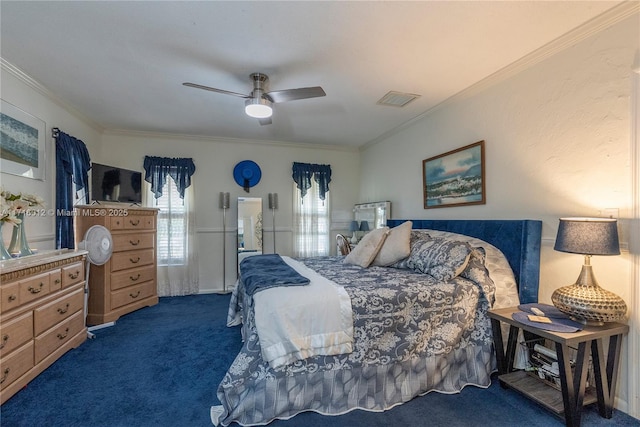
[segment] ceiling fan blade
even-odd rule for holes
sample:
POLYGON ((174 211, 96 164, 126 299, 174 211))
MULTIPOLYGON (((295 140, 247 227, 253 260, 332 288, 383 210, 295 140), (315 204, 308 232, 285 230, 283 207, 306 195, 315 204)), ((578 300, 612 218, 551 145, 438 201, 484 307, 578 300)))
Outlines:
POLYGON ((272 124, 272 119, 270 116, 269 118, 259 119, 258 118, 260 125, 267 125, 272 124))
POLYGON ((193 83, 186 82, 182 85, 189 87, 215 92, 223 94, 231 95, 247 99, 252 97, 249 95, 247 95, 229 91, 210 87, 197 84, 193 83))
POLYGON ((276 91, 272 91, 263 95, 268 98, 273 102, 277 103, 296 100, 327 96, 323 89, 319 86, 314 87, 310 87, 291 89, 276 91))

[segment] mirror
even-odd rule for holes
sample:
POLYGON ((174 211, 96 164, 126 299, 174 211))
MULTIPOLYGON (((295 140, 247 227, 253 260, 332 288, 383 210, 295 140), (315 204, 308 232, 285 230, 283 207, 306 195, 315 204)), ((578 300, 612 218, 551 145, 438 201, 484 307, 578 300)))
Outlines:
POLYGON ((362 231, 362 221, 366 221, 368 224, 368 229, 382 228, 386 225, 386 221, 391 218, 391 202, 385 201, 381 202, 377 202, 358 204, 354 205, 355 220, 359 223, 362 231))
POLYGON ((247 256, 262 254, 263 236, 263 225, 262 198, 242 197, 238 197, 237 232, 238 264, 247 256))

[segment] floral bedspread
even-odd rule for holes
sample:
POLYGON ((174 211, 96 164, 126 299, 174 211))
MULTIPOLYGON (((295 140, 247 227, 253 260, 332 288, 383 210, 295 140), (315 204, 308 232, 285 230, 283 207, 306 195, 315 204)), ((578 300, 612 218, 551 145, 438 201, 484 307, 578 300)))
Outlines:
POLYGON ((377 411, 386 409, 430 391, 453 393, 470 384, 486 387, 490 384, 490 375, 493 367, 491 325, 486 313, 494 296, 492 283, 477 283, 462 276, 474 279, 486 276, 481 274, 466 274, 445 282, 438 281, 431 276, 409 270, 385 267, 364 268, 342 263, 343 257, 320 257, 300 260, 307 266, 344 287, 351 298, 354 326, 354 348, 352 353, 330 356, 317 356, 273 369, 261 358, 260 345, 253 321, 251 301, 242 291, 242 283, 234 290, 229 311, 229 320, 242 312, 244 345, 219 386, 217 394, 223 406, 212 408, 212 422, 227 425, 233 421, 246 425, 264 424, 276 418, 289 418, 300 412, 311 410, 330 415, 342 414, 356 408, 377 411))

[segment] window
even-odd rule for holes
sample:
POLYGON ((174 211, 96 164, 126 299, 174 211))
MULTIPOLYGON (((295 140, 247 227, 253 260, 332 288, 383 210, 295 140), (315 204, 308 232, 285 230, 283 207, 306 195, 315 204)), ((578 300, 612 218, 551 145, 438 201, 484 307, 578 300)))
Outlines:
POLYGON ((188 219, 187 210, 187 205, 189 202, 185 193, 185 200, 181 199, 176 185, 172 179, 167 179, 162 191, 162 196, 154 201, 154 207, 159 208, 157 222, 157 256, 159 265, 184 265, 187 255, 188 242, 187 223, 188 219))
POLYGON ((329 255, 330 247, 330 242, 329 193, 325 193, 325 201, 321 200, 319 196, 319 184, 312 179, 312 184, 304 198, 300 198, 300 191, 294 182, 294 256, 305 257, 329 255))

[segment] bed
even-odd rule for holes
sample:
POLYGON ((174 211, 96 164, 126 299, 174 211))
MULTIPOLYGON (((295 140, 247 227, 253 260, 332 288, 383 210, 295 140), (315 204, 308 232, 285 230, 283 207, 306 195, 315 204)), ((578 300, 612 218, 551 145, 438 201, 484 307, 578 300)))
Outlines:
POLYGON ((242 324, 243 347, 220 383, 217 394, 221 404, 210 408, 213 425, 264 425, 276 419, 288 419, 303 411, 313 411, 326 415, 339 415, 354 410, 383 411, 429 392, 456 393, 468 385, 489 387, 491 374, 495 369, 491 325, 486 312, 491 308, 537 301, 539 273, 541 222, 532 220, 388 220, 389 229, 378 249, 391 245, 391 236, 411 226, 411 255, 389 265, 362 266, 345 262, 344 255, 293 260, 284 257, 281 262, 291 266, 291 283, 297 273, 304 278, 311 276, 311 285, 277 287, 254 293, 251 273, 242 272, 239 284, 233 291, 229 308, 228 326, 242 324), (311 351, 292 351, 279 345, 272 345, 267 336, 271 330, 297 328, 304 317, 323 316, 318 313, 309 316, 313 304, 294 306, 268 311, 263 308, 272 292, 276 301, 298 301, 318 285, 316 281, 326 280, 325 286, 334 286, 334 302, 314 304, 328 310, 332 305, 335 314, 329 314, 333 329, 314 333, 308 343, 311 351), (422 253, 433 251, 435 241, 446 249, 453 260, 459 250, 466 248, 464 267, 440 269, 442 258, 433 257, 423 265, 422 253), (351 330, 336 331, 337 325, 350 323, 351 330), (270 349, 283 350, 280 354, 269 354, 270 349), (351 307, 345 310, 345 294, 351 307), (314 350, 320 340, 321 350, 314 350))

